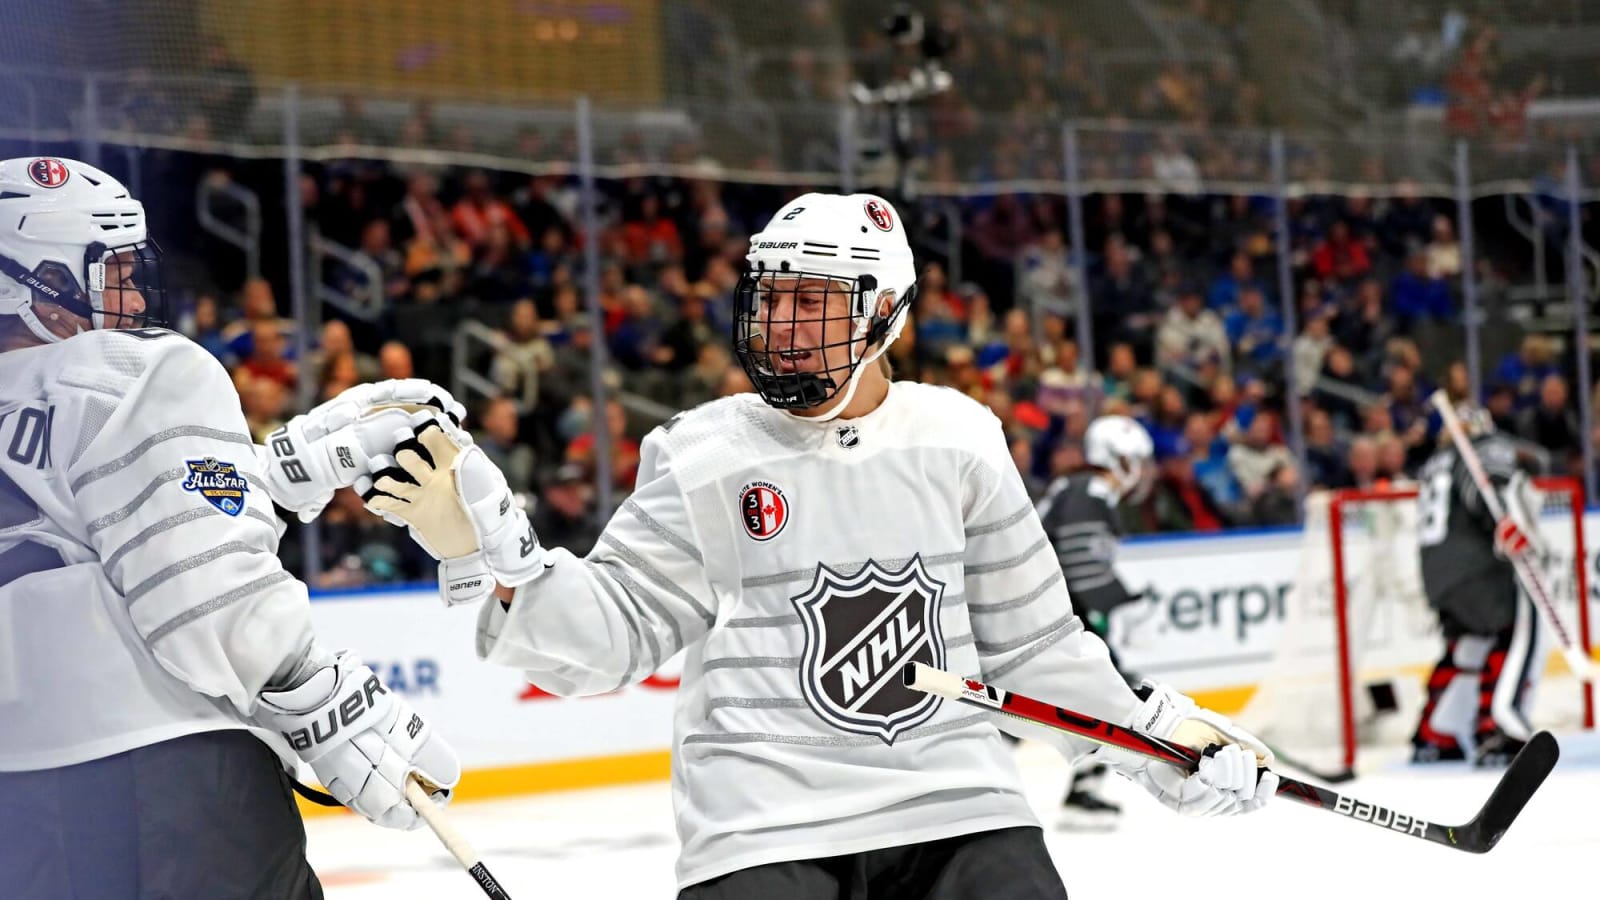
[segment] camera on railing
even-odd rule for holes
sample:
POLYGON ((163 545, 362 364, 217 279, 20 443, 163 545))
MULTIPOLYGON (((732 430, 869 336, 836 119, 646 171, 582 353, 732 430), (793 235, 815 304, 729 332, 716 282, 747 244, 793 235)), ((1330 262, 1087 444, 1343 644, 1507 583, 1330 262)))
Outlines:
POLYGON ((882 33, 900 47, 917 47, 922 59, 903 79, 890 81, 877 87, 870 87, 859 81, 852 84, 850 91, 853 99, 861 105, 902 104, 932 96, 949 89, 953 83, 952 77, 944 68, 942 62, 956 47, 956 35, 935 23, 931 23, 920 13, 900 3, 879 25, 882 33))

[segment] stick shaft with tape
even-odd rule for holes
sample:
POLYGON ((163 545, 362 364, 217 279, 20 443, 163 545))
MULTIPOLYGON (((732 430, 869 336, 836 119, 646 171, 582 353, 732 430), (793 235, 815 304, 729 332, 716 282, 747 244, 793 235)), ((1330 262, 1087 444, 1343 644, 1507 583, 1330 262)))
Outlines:
POLYGON ((442 808, 435 804, 425 789, 414 780, 407 780, 406 797, 413 807, 455 859, 466 869, 486 895, 494 900, 510 900, 510 896, 483 864, 476 851, 448 818, 442 808))

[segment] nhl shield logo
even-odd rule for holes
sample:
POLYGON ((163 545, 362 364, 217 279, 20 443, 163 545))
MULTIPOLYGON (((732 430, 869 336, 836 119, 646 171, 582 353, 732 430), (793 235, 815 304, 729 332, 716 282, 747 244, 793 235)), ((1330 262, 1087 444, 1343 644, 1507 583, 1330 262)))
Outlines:
POLYGON ((857 574, 846 577, 820 564, 811 588, 792 600, 806 630, 800 673, 802 693, 809 706, 821 719, 844 731, 875 736, 891 746, 898 735, 929 720, 938 707, 938 697, 904 687, 901 674, 906 664, 915 661, 944 669, 946 662, 939 610, 945 586, 929 576, 920 557, 914 557, 902 567, 891 571, 870 559, 857 574))
POLYGON ((197 493, 213 506, 229 516, 237 516, 244 510, 249 483, 233 463, 219 460, 213 457, 197 460, 186 460, 186 467, 189 473, 182 485, 183 490, 197 493))
POLYGON ((858 446, 860 441, 859 429, 854 425, 843 425, 838 428, 836 432, 836 439, 839 446, 844 449, 852 449, 858 446))

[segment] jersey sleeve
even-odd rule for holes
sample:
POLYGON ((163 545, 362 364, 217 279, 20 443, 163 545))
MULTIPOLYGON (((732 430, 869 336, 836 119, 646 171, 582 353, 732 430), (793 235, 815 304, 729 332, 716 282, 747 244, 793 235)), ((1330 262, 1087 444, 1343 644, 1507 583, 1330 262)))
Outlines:
POLYGON ((543 574, 516 590, 508 612, 500 602, 486 601, 478 619, 478 654, 488 661, 523 670, 530 683, 560 696, 575 696, 607 692, 646 678, 678 650, 702 638, 713 625, 715 604, 689 507, 674 476, 657 431, 643 441, 636 490, 610 520, 589 556, 580 559, 561 547, 546 551, 543 574))
MULTIPOLYGON (((1130 721, 1139 701, 1112 664, 1106 645, 1085 627, 1074 611, 1058 558, 1010 457, 998 422, 990 416, 980 451, 968 473, 964 591, 984 681, 1122 725, 1130 721)), ((1089 751, 1095 745, 1053 730, 999 716, 996 724, 1006 731, 1053 744, 1070 758, 1089 751)))
POLYGON ((306 652, 312 637, 307 590, 279 562, 277 522, 255 466, 252 443, 234 386, 221 364, 201 347, 176 334, 152 331, 108 334, 103 341, 126 370, 143 361, 132 382, 103 423, 81 422, 80 452, 66 466, 69 489, 106 574, 137 631, 162 666, 202 694, 227 699, 245 717, 253 712, 257 695, 277 670, 306 652))
MULTIPOLYGON (((1502 492, 1518 471, 1518 455, 1515 445, 1501 438, 1491 437, 1474 442, 1474 447, 1486 476, 1497 494, 1502 492)), ((1452 474, 1455 488, 1463 508, 1485 531, 1492 533, 1495 523, 1463 458, 1457 451, 1452 474)))
POLYGON ((1052 543, 1053 549, 1076 607, 1081 611, 1107 613, 1133 598, 1116 574, 1113 564, 1118 540, 1118 528, 1113 508, 1095 482, 1091 482, 1085 492, 1076 498, 1067 492, 1069 480, 1063 478, 1041 502, 1039 508, 1041 522, 1052 543))

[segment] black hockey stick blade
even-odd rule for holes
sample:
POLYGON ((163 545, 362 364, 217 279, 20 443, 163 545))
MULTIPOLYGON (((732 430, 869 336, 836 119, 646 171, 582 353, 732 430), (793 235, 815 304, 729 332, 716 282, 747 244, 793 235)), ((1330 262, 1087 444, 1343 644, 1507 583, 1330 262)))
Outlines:
POLYGON ((1446 829, 1451 842, 1462 850, 1484 854, 1496 845, 1555 766, 1560 754, 1556 739, 1548 732, 1541 731, 1533 736, 1513 760, 1483 807, 1471 821, 1461 827, 1446 829))

